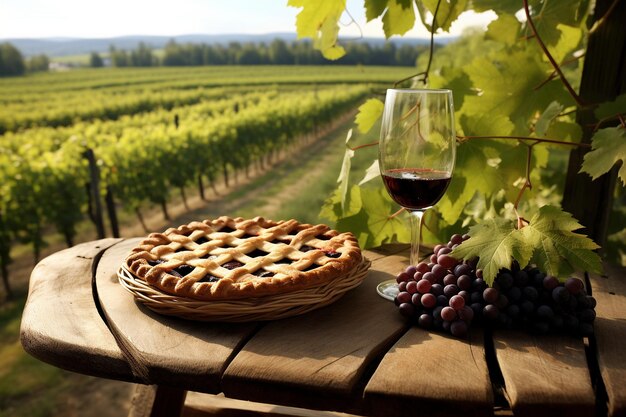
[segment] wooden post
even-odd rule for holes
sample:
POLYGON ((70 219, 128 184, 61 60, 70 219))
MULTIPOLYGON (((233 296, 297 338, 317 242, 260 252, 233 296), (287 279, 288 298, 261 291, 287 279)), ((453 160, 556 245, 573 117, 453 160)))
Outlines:
POLYGON ((96 226, 98 239, 103 239, 105 235, 103 216, 99 185, 100 181, 99 170, 97 166, 94 153, 92 149, 87 149, 82 155, 88 160, 90 180, 89 187, 89 194, 90 206, 92 210, 90 214, 90 217, 96 226))
MULTIPOLYGON (((598 29, 589 35, 588 45, 585 55, 579 95, 585 103, 590 104, 613 100, 618 95, 626 91, 626 32, 623 27, 626 20, 626 2, 622 1, 617 3, 612 11, 598 29)), ((613 194, 616 183, 616 169, 593 181, 587 173, 579 173, 587 149, 578 148, 571 151, 562 204, 564 209, 572 214, 585 226, 587 234, 602 247, 606 242, 609 218, 613 202, 613 194)), ((578 110, 577 120, 583 131, 582 143, 590 143, 597 120, 591 107, 578 110)), ((604 16, 615 1, 609 0, 598 0, 595 5, 594 22, 604 16)))
POLYGON ((107 211, 112 231, 113 237, 116 238, 120 238, 119 225, 117 218, 116 210, 113 193, 112 189, 110 185, 108 185, 106 190, 107 190, 105 199, 106 203, 107 211))

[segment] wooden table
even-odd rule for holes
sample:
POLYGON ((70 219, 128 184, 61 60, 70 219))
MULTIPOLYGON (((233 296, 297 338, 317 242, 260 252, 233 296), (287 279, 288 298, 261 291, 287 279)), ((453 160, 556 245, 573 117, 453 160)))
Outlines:
POLYGON ((157 388, 139 390, 153 408, 134 407, 130 415, 174 415, 180 412, 187 390, 218 395, 210 396, 189 395, 182 415, 194 416, 203 411, 211 415, 336 415, 341 412, 369 416, 479 416, 502 415, 529 416, 626 416, 626 276, 622 271, 610 270, 609 277, 590 277, 597 302, 596 336, 588 340, 553 335, 540 337, 514 331, 497 331, 492 334, 475 327, 466 341, 435 332, 429 332, 407 325, 393 304, 376 295, 376 284, 395 275, 408 262, 405 246, 390 246, 365 253, 373 264, 363 284, 332 305, 297 317, 265 323, 226 324, 202 323, 157 315, 136 303, 117 281, 116 270, 137 239, 105 239, 76 246, 43 259, 32 273, 28 299, 22 319, 21 339, 25 350, 37 358, 62 368, 99 377, 130 381, 157 388), (321 414, 310 410, 331 410, 321 414))

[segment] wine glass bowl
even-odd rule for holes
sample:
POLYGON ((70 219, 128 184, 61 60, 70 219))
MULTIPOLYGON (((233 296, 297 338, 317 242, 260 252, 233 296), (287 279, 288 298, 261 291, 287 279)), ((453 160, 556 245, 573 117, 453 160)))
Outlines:
MULTIPOLYGON (((416 265, 419 261, 419 254, 421 219, 425 210, 436 204, 444 194, 451 180, 456 156, 456 140, 452 91, 444 89, 433 90, 423 89, 389 89, 386 94, 379 145, 379 162, 382 179, 391 198, 411 214, 411 265, 416 265)), ((380 283, 378 290, 383 297, 392 298, 398 290, 394 280, 380 283)))

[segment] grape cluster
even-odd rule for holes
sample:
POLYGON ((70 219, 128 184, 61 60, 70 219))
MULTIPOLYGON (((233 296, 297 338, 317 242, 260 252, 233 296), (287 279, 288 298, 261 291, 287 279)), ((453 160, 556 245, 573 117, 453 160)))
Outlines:
POLYGON ((569 278, 563 283, 531 266, 521 269, 514 262, 511 269, 501 269, 490 288, 484 280, 482 270, 477 268, 478 259, 459 261, 450 255, 451 251, 470 236, 455 234, 446 245, 437 245, 429 260, 407 268, 396 276, 400 293, 394 298, 400 313, 412 319, 422 328, 443 330, 457 337, 466 337, 471 322, 477 322, 489 326, 511 328, 521 328, 540 334, 556 332, 587 336, 592 334, 596 300, 586 294, 582 281, 576 278, 569 278))

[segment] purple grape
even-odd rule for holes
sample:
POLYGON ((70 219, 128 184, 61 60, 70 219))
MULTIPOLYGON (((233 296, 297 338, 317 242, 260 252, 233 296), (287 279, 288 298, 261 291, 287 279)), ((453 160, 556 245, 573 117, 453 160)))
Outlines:
POLYGON ((434 295, 430 293, 427 293, 422 295, 421 299, 421 303, 425 308, 430 309, 435 307, 437 303, 437 299, 434 295))
POLYGON ((437 261, 438 265, 446 269, 452 269, 458 262, 456 259, 451 256, 447 254, 443 254, 438 256, 437 261))
POLYGON ((516 271, 514 275, 514 284, 518 287, 522 287, 526 286, 529 280, 529 278, 527 272, 523 270, 519 270, 521 271, 516 271))
POLYGON ((399 292, 395 299, 397 299, 399 304, 408 303, 412 302, 411 301, 411 294, 405 291, 401 292, 399 292))
POLYGON ((462 320, 469 324, 473 319, 474 315, 474 310, 470 307, 466 305, 461 309, 457 313, 462 320))
POLYGON ((498 318, 499 312, 498 308, 495 305, 491 304, 487 304, 487 305, 483 307, 482 313, 483 317, 484 317, 490 320, 494 320, 498 318))
POLYGON ((468 291, 462 290, 460 291, 459 291, 458 295, 462 297, 465 301, 467 304, 470 300, 470 294, 468 291))
POLYGON ((451 323, 450 327, 450 331, 453 336, 458 337, 464 337, 466 336, 468 331, 468 327, 466 323, 462 320, 458 320, 451 323))
POLYGON ((564 286, 572 295, 576 295, 584 291, 584 286, 583 282, 579 279, 573 277, 569 277, 565 282, 564 286))
POLYGON ((416 283, 416 289, 419 293, 424 294, 428 293, 430 290, 432 285, 430 281, 426 279, 423 279, 416 283))
POLYGON ((537 309, 537 315, 539 318, 546 319, 550 319, 554 317, 554 312, 550 306, 546 305, 540 305, 537 309))
POLYGON ((442 266, 438 264, 432 267, 432 271, 431 271, 435 276, 437 281, 438 281, 442 280, 447 273, 447 269, 442 266))
POLYGON ((453 234, 450 239, 450 243, 455 244, 461 244, 463 241, 464 240, 462 235, 458 234, 453 234))
POLYGON ((441 295, 437 296, 437 305, 440 306, 448 306, 449 302, 449 298, 444 295, 441 295))
POLYGON ((441 284, 437 283, 433 284, 431 286, 430 292, 434 294, 436 296, 443 295, 443 287, 441 284))
POLYGON ((581 322, 591 323, 595 320, 596 314, 594 310, 592 309, 583 309, 585 310, 581 310, 578 314, 578 317, 581 322))
POLYGON ((412 277, 413 276, 411 276, 405 272, 402 272, 397 275, 396 280, 397 283, 409 281, 412 277))
POLYGON ((443 284, 445 285, 456 284, 457 282, 457 278, 456 276, 452 274, 447 274, 443 279, 443 284))
POLYGON ((406 273, 411 277, 413 277, 417 270, 416 266, 410 265, 405 270, 406 273))
POLYGON ((496 279, 499 285, 502 290, 506 290, 512 287, 514 280, 513 276, 510 273, 506 272, 502 272, 504 273, 500 273, 496 279))
POLYGON ((554 288, 552 292, 552 297, 555 302, 560 303, 565 303, 569 302, 570 296, 570 294, 568 290, 563 286, 559 286, 555 288, 554 288))
POLYGON ((414 293, 411 298, 411 302, 414 306, 418 307, 422 307, 421 300, 422 295, 418 293, 414 293))
POLYGON ((463 275, 469 275, 471 272, 471 267, 466 264, 458 264, 454 269, 454 274, 457 278, 463 275))
POLYGON ((454 284, 449 284, 451 285, 446 285, 444 288, 444 295, 449 298, 450 298, 455 295, 457 295, 459 291, 459 288, 454 284))
POLYGON ((430 282, 431 284, 437 282, 437 279, 434 273, 430 272, 428 272, 424 274, 423 273, 422 280, 426 280, 430 282))
POLYGON ((465 306, 465 300, 462 296, 458 295, 455 295, 450 298, 449 303, 450 307, 457 311, 461 309, 465 306))
POLYGON ((542 284, 543 288, 547 289, 547 290, 551 291, 558 286, 559 286, 559 282, 557 278, 551 275, 547 275, 543 280, 542 284))
POLYGON ((442 309, 445 307, 443 306, 436 306, 433 310, 432 315, 435 320, 442 319, 441 315, 442 309))
POLYGON ((419 316, 418 321, 418 326, 425 329, 430 329, 433 325, 433 317, 429 314, 424 313, 419 316))
POLYGON ((418 290, 418 283, 417 283, 414 281, 410 281, 406 283, 405 287, 406 292, 407 292, 410 294, 415 294, 418 290))
POLYGON ((410 303, 401 303, 398 308, 399 308, 400 313, 406 317, 411 317, 413 314, 415 310, 414 306, 410 303))
POLYGON ((424 274, 428 272, 430 272, 430 268, 427 263, 423 262, 421 262, 416 266, 416 270, 424 274))
POLYGON ((472 278, 468 275, 463 275, 459 276, 456 282, 457 286, 462 290, 469 290, 472 286, 472 278))
POLYGON ((448 306, 447 307, 443 307, 441 314, 442 319, 449 322, 455 320, 457 317, 457 312, 452 307, 448 306))
POLYGON ((488 287, 490 288, 486 288, 483 292, 483 299, 488 303, 495 303, 497 300, 499 295, 498 291, 494 288, 488 287))
POLYGON ((536 288, 531 286, 527 286, 523 288, 522 293, 523 297, 528 300, 532 301, 536 301, 539 297, 539 294, 536 288))

